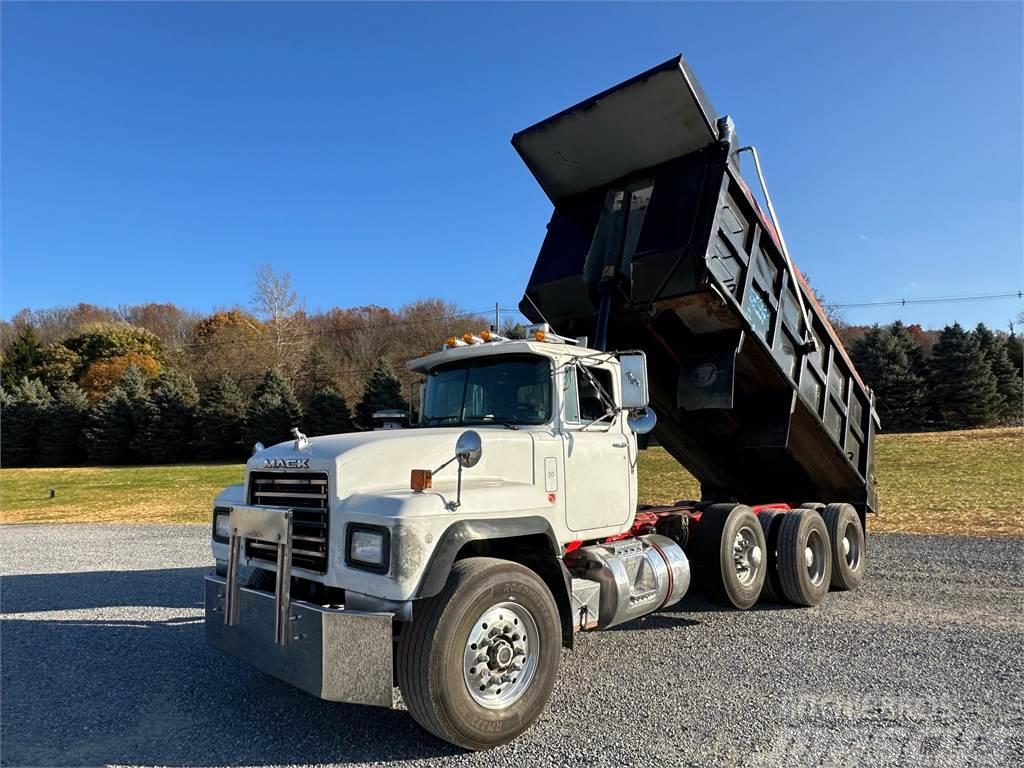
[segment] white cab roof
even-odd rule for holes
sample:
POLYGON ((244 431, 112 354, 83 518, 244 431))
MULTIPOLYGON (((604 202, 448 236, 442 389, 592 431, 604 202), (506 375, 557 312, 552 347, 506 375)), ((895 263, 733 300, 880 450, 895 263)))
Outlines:
POLYGON ((489 342, 463 346, 458 346, 407 362, 408 370, 419 372, 425 372, 442 363, 478 357, 488 357, 511 354, 536 354, 551 358, 566 357, 588 357, 611 358, 614 353, 600 351, 572 344, 533 341, 529 340, 506 340, 489 342))

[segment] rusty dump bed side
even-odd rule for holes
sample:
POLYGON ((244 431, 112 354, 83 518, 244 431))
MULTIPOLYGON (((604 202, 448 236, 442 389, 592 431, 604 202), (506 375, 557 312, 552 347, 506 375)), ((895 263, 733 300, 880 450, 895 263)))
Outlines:
POLYGON ((516 135, 512 141, 556 207, 520 308, 533 321, 548 320, 562 336, 585 335, 609 349, 643 349, 648 359, 652 404, 659 418, 654 435, 669 452, 701 481, 704 499, 756 502, 846 501, 865 511, 876 510, 872 445, 878 424, 871 397, 798 271, 787 268, 777 237, 739 174, 738 145, 731 123, 719 119, 681 56, 516 135), (796 292, 803 296, 808 316, 802 318, 796 292))

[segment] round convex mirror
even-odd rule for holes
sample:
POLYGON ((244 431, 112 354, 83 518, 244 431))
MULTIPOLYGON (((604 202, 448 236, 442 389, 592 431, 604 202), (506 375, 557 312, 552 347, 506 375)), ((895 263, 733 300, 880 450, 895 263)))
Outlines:
POLYGON ((456 444, 456 455, 458 462, 462 467, 467 468, 475 466, 480 460, 482 455, 482 442, 479 433, 473 430, 467 430, 460 435, 456 444))

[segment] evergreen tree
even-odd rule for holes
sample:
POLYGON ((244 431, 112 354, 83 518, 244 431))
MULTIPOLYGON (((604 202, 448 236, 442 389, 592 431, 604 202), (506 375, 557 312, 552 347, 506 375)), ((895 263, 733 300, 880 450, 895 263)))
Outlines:
POLYGON ((46 466, 65 466, 82 462, 85 457, 84 437, 83 432, 89 412, 89 403, 85 392, 72 381, 57 387, 54 393, 53 403, 47 413, 45 421, 45 439, 40 442, 38 453, 39 463, 46 466))
POLYGON ((46 415, 52 404, 52 397, 40 380, 23 378, 9 394, 9 398, 4 408, 2 428, 0 434, 2 441, 2 461, 5 466, 31 466, 36 463, 38 446, 48 438, 43 431, 46 415))
POLYGON ((998 419, 1004 423, 1021 418, 1024 404, 1024 391, 1022 391, 1022 381, 1011 359, 1008 340, 996 334, 980 322, 974 332, 986 361, 995 378, 1000 401, 998 409, 998 419))
POLYGON ((8 452, 8 447, 9 435, 5 434, 4 426, 10 417, 14 404, 14 400, 12 395, 0 382, 0 467, 9 465, 8 452))
POLYGON ((152 386, 148 399, 142 411, 134 445, 142 461, 162 464, 180 461, 186 456, 191 443, 195 414, 198 403, 198 392, 191 378, 176 371, 170 370, 160 375, 152 386))
POLYGON ((259 441, 269 445, 285 441, 291 437, 291 429, 300 425, 302 413, 291 387, 277 369, 269 369, 257 386, 249 403, 246 413, 246 420, 248 436, 251 442, 259 441))
POLYGON ((0 382, 0 467, 11 466, 10 448, 11 450, 11 436, 7 428, 11 416, 14 409, 15 403, 13 395, 0 382))
POLYGON ((42 347, 36 336, 32 326, 24 326, 18 333, 5 351, 0 368, 0 383, 11 393, 21 385, 22 380, 36 375, 36 369, 40 362, 42 353, 42 347))
POLYGON ((297 394, 301 402, 309 404, 315 396, 320 393, 334 390, 334 383, 330 368, 326 359, 315 345, 310 350, 304 359, 298 375, 298 390, 297 394))
POLYGON ((992 424, 998 420, 1002 399, 999 394, 996 380, 982 352, 978 338, 957 323, 944 328, 933 350, 931 363, 933 408, 947 425, 968 426, 978 426, 992 424))
POLYGON ((1024 371, 1024 339, 1016 334, 1015 330, 1012 329, 1007 339, 1007 347, 1009 356, 1014 369, 1019 377, 1024 371))
POLYGON ((147 398, 148 380, 146 374, 139 368, 135 366, 129 366, 124 372, 118 381, 118 385, 122 388, 130 400, 140 403, 147 398))
POLYGON ((516 340, 526 339, 528 335, 525 325, 519 322, 510 321, 506 321, 503 325, 500 331, 501 335, 509 339, 516 340))
POLYGON ((858 371, 866 382, 875 392, 877 409, 883 430, 890 432, 902 432, 920 429, 924 422, 926 411, 924 380, 914 369, 908 354, 908 337, 905 328, 895 330, 874 325, 851 348, 851 357, 858 371))
POLYGON ((315 394, 310 401, 306 409, 304 425, 309 436, 336 434, 352 431, 353 426, 351 412, 345 398, 334 389, 326 389, 315 394))
POLYGON ((208 459, 239 458, 245 455, 242 445, 245 434, 246 401, 234 380, 226 372, 213 384, 201 402, 196 414, 194 434, 196 448, 201 456, 208 459))
POLYGON ((86 449, 89 460, 97 464, 118 465, 130 463, 133 459, 132 443, 135 437, 135 420, 132 402, 123 388, 115 386, 98 402, 94 405, 88 416, 85 429, 86 449))
POLYGON ((117 384, 94 406, 88 417, 85 430, 87 456, 90 460, 100 464, 113 465, 131 463, 138 460, 136 448, 140 426, 144 423, 149 406, 145 374, 135 366, 130 366, 124 373, 117 384))
POLYGON ((909 328, 898 320, 889 325, 889 330, 898 346, 904 350, 911 368, 917 375, 926 380, 928 376, 928 365, 922 347, 909 328))
POLYGON ((357 426, 365 430, 373 429, 373 413, 386 409, 408 410, 408 404, 402 396, 402 386, 385 359, 380 358, 374 371, 366 383, 362 399, 356 406, 356 416, 357 426))

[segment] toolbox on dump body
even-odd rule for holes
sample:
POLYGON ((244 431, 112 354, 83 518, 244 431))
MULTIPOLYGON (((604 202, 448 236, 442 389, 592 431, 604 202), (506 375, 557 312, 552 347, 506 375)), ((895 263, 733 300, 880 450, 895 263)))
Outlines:
POLYGON ((877 509, 871 448, 878 423, 870 390, 865 386, 803 278, 788 259, 781 236, 763 214, 740 174, 738 142, 730 118, 719 118, 681 56, 514 135, 513 144, 555 207, 520 310, 535 322, 548 321, 563 335, 591 335, 597 349, 641 349, 647 354, 652 404, 658 416, 655 439, 700 480, 704 498, 800 503, 809 499, 852 503, 863 514, 877 509))

